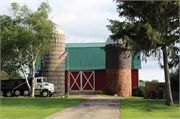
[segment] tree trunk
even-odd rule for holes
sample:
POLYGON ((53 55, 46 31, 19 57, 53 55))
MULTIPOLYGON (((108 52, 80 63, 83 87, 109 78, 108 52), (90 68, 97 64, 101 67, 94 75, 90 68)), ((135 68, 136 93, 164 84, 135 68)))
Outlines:
POLYGON ((35 61, 33 59, 33 55, 32 58, 32 62, 33 60, 32 65, 32 88, 31 97, 34 97, 35 86, 34 85, 35 73, 34 74, 35 68, 35 61))
POLYGON ((163 53, 164 68, 165 79, 166 91, 166 105, 172 106, 173 104, 172 94, 171 90, 171 86, 169 72, 169 68, 168 64, 167 55, 166 47, 165 45, 162 49, 163 53))
POLYGON ((29 93, 31 92, 31 88, 29 83, 27 79, 27 77, 25 73, 24 68, 20 60, 21 69, 22 68, 25 79, 28 87, 29 93))

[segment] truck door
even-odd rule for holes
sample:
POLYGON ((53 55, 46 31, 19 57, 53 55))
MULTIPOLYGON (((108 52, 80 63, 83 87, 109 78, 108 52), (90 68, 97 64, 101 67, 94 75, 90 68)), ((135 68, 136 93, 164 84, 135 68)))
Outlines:
POLYGON ((36 80, 38 81, 37 82, 36 89, 42 89, 42 79, 40 78, 36 80))

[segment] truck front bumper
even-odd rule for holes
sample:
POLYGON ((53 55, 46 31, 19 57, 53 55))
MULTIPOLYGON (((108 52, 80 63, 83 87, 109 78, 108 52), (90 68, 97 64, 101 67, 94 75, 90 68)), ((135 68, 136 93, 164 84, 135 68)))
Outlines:
POLYGON ((52 95, 58 92, 51 92, 50 90, 50 95, 52 95))

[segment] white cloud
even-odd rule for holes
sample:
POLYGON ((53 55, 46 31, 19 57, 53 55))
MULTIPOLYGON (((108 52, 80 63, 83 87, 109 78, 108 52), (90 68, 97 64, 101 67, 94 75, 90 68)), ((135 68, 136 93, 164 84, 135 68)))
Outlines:
POLYGON ((165 80, 164 75, 164 70, 159 67, 161 66, 159 66, 157 58, 155 58, 151 56, 152 57, 147 58, 147 62, 145 64, 145 61, 141 61, 141 62, 142 69, 139 70, 139 79, 144 80, 149 80, 149 81, 154 79, 158 79, 160 81, 158 82, 163 82, 165 81, 164 78, 165 80))
POLYGON ((144 80, 149 80, 150 81, 154 79, 158 79, 159 82, 165 82, 164 73, 164 71, 160 69, 155 68, 153 69, 140 69, 139 72, 139 79, 144 80))
MULTIPOLYGON (((100 0, 96 1, 96 0, 92 1, 88 0, 84 1, 74 0, 63 1, 65 0, 56 1, 58 0, 50 0, 49 3, 53 10, 51 16, 50 14, 50 18, 52 18, 52 21, 59 25, 64 29, 66 37, 66 40, 71 41, 69 38, 72 36, 76 36, 77 41, 87 42, 91 41, 93 42, 98 40, 92 40, 95 39, 99 39, 98 41, 102 41, 101 39, 107 39, 111 33, 107 28, 106 25, 110 24, 107 19, 118 19, 118 17, 116 11, 116 5, 114 2, 110 2, 105 0, 100 0), (85 38, 82 40, 77 38, 81 38, 81 37, 85 38)), ((38 8, 39 5, 42 0, 30 0, 32 1, 17 0, 16 2, 20 3, 22 5, 24 3, 34 11, 38 8)), ((5 2, 1 3, 3 4, 2 8, 3 10, 2 14, 8 14, 8 10, 3 6, 10 6, 10 2, 5 2)))
POLYGON ((105 42, 106 40, 107 39, 97 38, 91 37, 87 38, 83 37, 72 36, 74 35, 71 36, 67 38, 64 39, 66 39, 66 43, 80 43, 85 42, 83 43, 97 42, 105 42))
POLYGON ((76 21, 77 23, 79 19, 78 18, 75 14, 69 13, 63 13, 59 15, 54 15, 53 17, 55 18, 52 19, 54 23, 55 22, 57 25, 58 23, 61 27, 61 24, 63 26, 75 28, 76 26, 76 21))
POLYGON ((68 42, 72 40, 68 38, 76 37, 76 41, 80 42, 81 41, 83 42, 90 41, 94 42, 95 40, 90 39, 90 37, 94 39, 107 39, 111 33, 107 28, 106 25, 110 24, 109 23, 107 19, 110 18, 114 19, 118 18, 116 11, 116 7, 115 3, 110 2, 112 3, 102 2, 103 1, 99 2, 57 2, 57 4, 54 4, 54 2, 50 2, 51 5, 53 9, 53 13, 52 16, 54 16, 53 21, 58 24, 64 29, 66 37, 66 42, 68 42), (85 39, 81 40, 81 38, 82 37, 85 39))

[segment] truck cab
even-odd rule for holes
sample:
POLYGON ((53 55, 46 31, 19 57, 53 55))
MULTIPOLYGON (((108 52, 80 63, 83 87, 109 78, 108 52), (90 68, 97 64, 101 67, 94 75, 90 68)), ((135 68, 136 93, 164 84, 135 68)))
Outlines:
POLYGON ((45 77, 37 77, 34 79, 35 91, 35 95, 39 95, 43 97, 45 97, 52 96, 55 92, 56 94, 56 86, 54 84, 50 83, 47 82, 47 78, 45 77))

